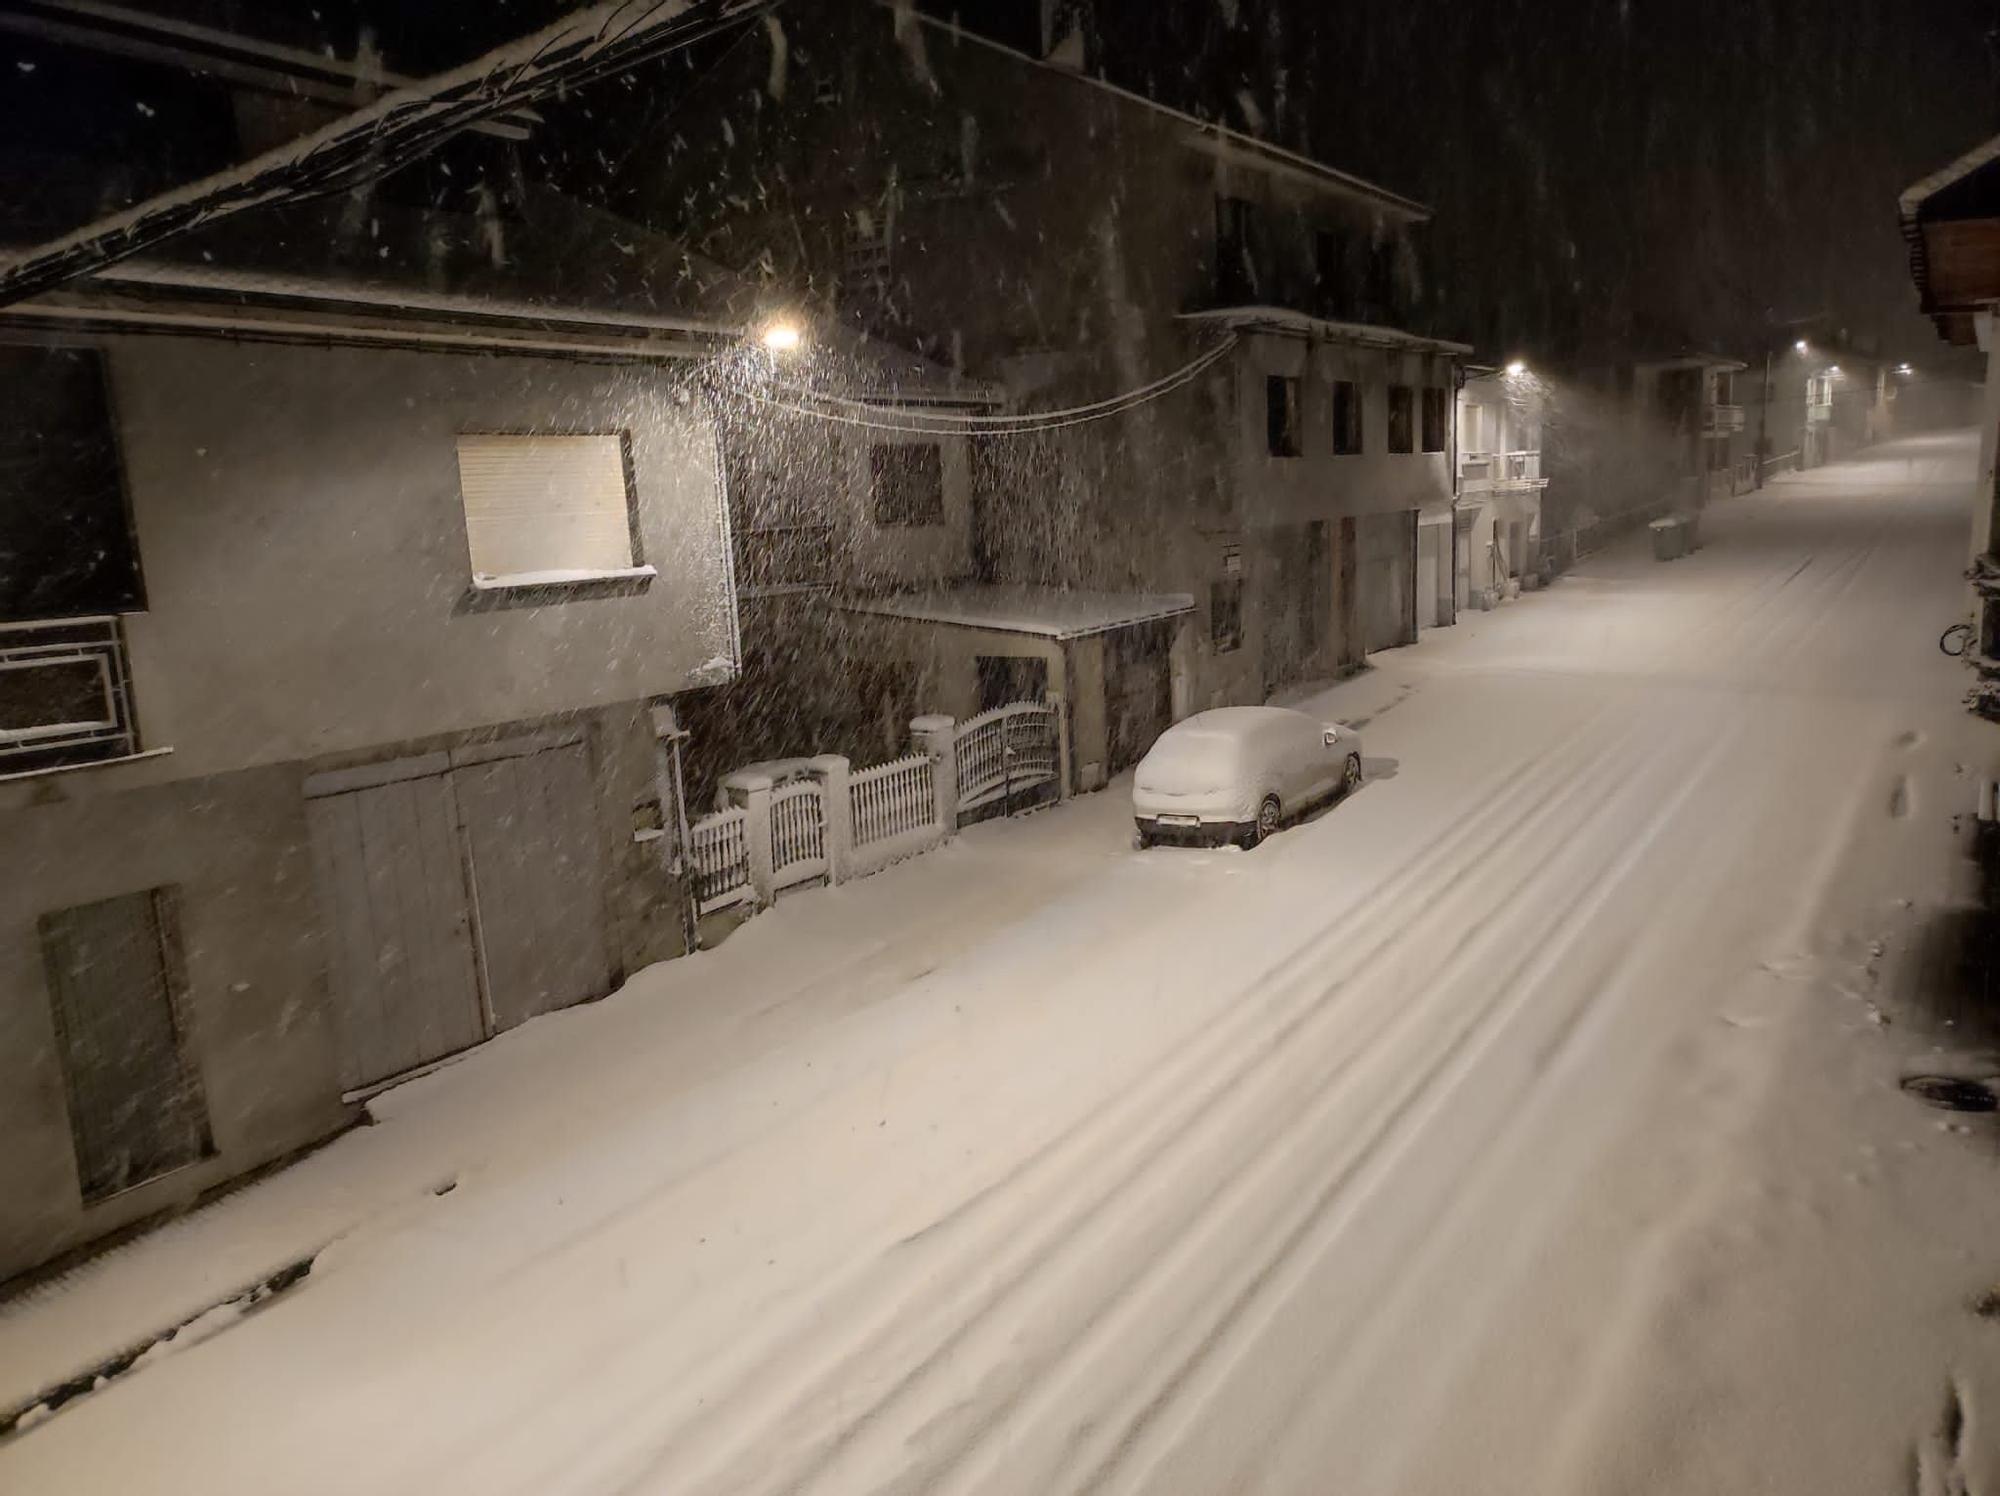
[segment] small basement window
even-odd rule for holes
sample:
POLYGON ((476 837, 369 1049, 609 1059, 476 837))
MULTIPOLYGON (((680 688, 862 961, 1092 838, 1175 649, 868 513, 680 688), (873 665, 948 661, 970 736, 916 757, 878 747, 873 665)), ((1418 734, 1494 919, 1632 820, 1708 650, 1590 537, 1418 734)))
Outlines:
POLYGON ((1210 592, 1210 618, 1212 647, 1217 654, 1233 652, 1241 647, 1243 638, 1242 619, 1243 579, 1237 577, 1213 581, 1210 592))
POLYGON ((473 583, 478 588, 543 586, 650 577, 656 574, 641 558, 625 437, 617 435, 463 435, 457 449, 473 583))
POLYGON ((1335 381, 1332 387, 1332 413, 1333 449, 1336 455, 1358 455, 1364 451, 1362 419, 1363 409, 1361 387, 1354 381, 1335 381))
POLYGON ((873 445, 870 452, 872 505, 875 523, 885 527, 935 526, 944 523, 944 505, 941 448, 936 442, 923 443, 889 443, 873 445))
POLYGON ((1300 378, 1285 376, 1267 376, 1267 444, 1271 456, 1295 457, 1301 454, 1300 431, 1300 378))
POLYGON ((173 890, 161 887, 43 914, 39 921, 40 942, 69 1113, 80 1191, 85 1204, 100 1200, 208 1156, 213 1151, 202 1087, 183 1050, 182 1012, 185 990, 173 890))
POLYGON ((1414 449, 1414 416, 1415 394, 1414 388, 1406 385, 1390 385, 1388 393, 1388 450, 1392 453, 1411 453, 1414 449))
POLYGON ((1448 423, 1447 390, 1436 387, 1427 387, 1422 392, 1422 449, 1426 452, 1443 452, 1446 447, 1448 423))

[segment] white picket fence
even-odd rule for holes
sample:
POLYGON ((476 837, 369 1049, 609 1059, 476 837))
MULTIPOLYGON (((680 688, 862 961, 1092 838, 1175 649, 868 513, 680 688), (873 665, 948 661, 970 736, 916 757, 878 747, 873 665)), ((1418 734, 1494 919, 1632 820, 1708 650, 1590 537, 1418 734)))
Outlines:
POLYGON ((941 811, 937 785, 936 761, 926 753, 918 753, 853 774, 849 782, 851 876, 863 876, 941 844, 955 827, 941 811))
POLYGON ((691 861, 694 869, 694 894, 699 912, 705 914, 755 896, 750 877, 746 832, 748 817, 745 809, 733 806, 695 821, 690 828, 691 861))
POLYGON ((818 879, 834 883, 868 875, 939 845, 956 832, 962 813, 1030 804, 1038 790, 1047 799, 1060 794, 1066 761, 1060 708, 1045 703, 1024 701, 984 712, 960 724, 947 717, 921 717, 912 722, 915 752, 890 762, 855 772, 839 755, 780 761, 723 777, 728 807, 692 823, 690 837, 697 906, 705 914, 742 902, 768 907, 783 890, 818 879))

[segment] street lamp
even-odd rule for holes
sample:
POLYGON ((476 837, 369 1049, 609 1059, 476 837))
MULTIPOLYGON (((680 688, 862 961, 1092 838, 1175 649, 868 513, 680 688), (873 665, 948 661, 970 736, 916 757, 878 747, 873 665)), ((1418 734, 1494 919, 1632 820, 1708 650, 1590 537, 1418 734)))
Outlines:
POLYGON ((1518 377, 1526 373, 1527 367, 1524 361, 1516 359, 1508 363, 1505 367, 1506 374, 1513 377, 1518 377))
POLYGON ((761 335, 761 342, 766 349, 774 353, 788 353, 796 350, 801 345, 802 335, 797 325, 786 322, 774 322, 765 328, 761 335))
POLYGON ((1794 350, 1802 356, 1808 352, 1808 344, 1806 340, 1801 339, 1794 343, 1794 350))

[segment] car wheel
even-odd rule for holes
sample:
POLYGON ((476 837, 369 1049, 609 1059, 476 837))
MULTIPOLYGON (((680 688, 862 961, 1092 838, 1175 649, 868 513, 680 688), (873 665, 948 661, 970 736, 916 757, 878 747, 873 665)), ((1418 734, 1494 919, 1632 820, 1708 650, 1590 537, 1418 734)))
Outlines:
POLYGON ((1362 764, 1359 754, 1349 754, 1345 763, 1342 781, 1342 796, 1349 795, 1359 788, 1363 779, 1362 764))
POLYGON ((1246 839, 1247 846, 1256 846, 1279 829, 1282 816, 1282 810, 1278 796, 1268 794, 1260 805, 1257 818, 1246 839))
POLYGON ((1136 832, 1135 837, 1136 846, 1138 850, 1146 850, 1155 845, 1155 837, 1142 829, 1136 832))

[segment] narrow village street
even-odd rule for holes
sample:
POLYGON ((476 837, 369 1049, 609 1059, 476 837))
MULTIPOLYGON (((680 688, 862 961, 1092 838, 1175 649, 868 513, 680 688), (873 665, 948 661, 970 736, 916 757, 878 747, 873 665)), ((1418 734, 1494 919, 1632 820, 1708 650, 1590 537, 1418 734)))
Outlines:
POLYGON ((1967 896, 1981 726, 1956 705, 1964 677, 1935 641, 1960 610, 1971 440, 1928 435, 1710 505, 1697 554, 1656 564, 1640 530, 1553 585, 1374 659, 1374 669, 1297 704, 1366 729, 1368 784, 1255 852, 1132 849, 1128 780, 1038 815, 983 826, 872 879, 789 896, 711 952, 646 970, 606 1001, 546 1016, 371 1104, 372 1122, 298 1164, 0 1307, 0 1408, 17 1408, 299 1260, 310 1274, 251 1313, 220 1312, 0 1444, 0 1490, 11 1492, 1006 1492, 1865 1493, 1999 1490, 2000 1326, 1971 1307, 2000 1281, 1999 1131, 1903 1095, 1903 1074, 1972 1065, 1978 1014, 1948 1004, 1955 971, 1938 934, 1967 896))

